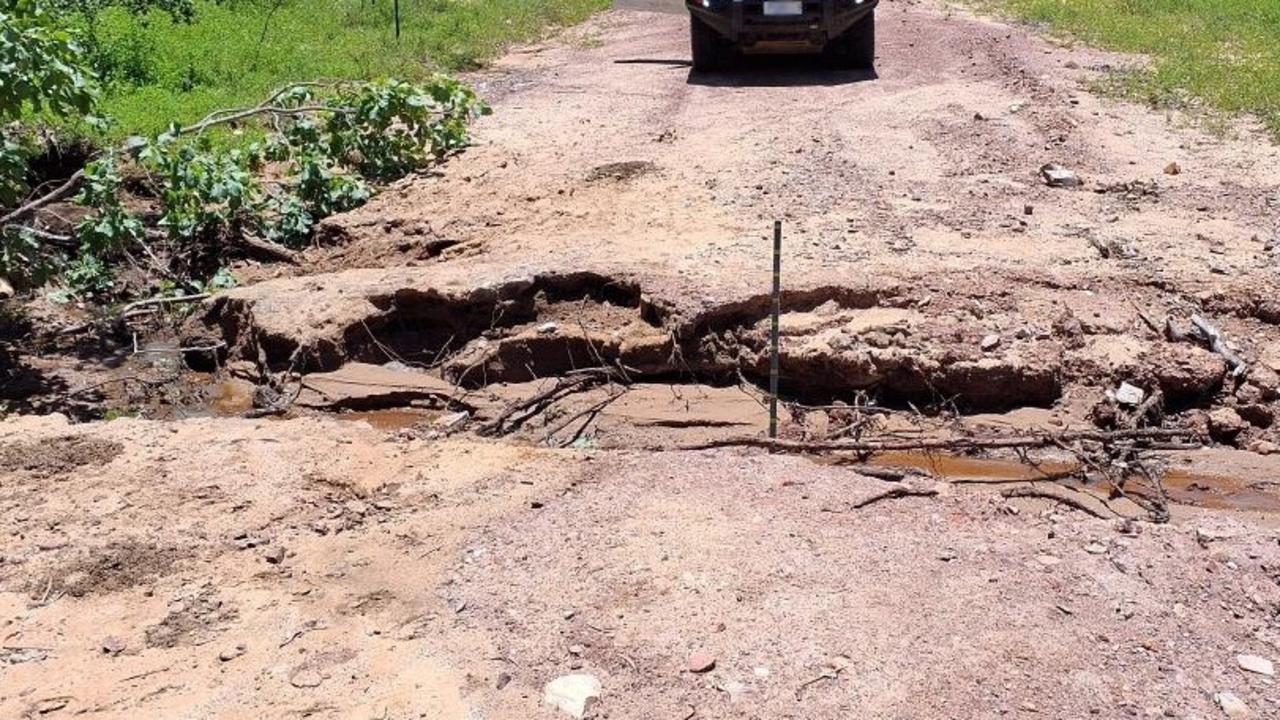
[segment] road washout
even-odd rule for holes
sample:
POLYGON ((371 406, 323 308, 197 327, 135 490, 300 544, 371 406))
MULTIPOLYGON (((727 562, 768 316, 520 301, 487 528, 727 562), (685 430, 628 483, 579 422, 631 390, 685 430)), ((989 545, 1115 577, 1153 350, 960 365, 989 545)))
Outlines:
POLYGON ((332 218, 297 266, 244 265, 241 286, 201 305, 176 342, 120 369, 146 378, 185 363, 186 390, 147 407, 155 416, 76 424, 56 415, 0 422, 0 606, 0 716, 565 718, 541 701, 548 682, 587 673, 602 686, 590 717, 1218 717, 1241 702, 1255 718, 1280 712, 1269 678, 1240 656, 1279 660, 1280 309, 1275 305, 1280 170, 1276 148, 1245 122, 1224 138, 1181 119, 1089 92, 1091 84, 1135 59, 1059 43, 936 3, 885 1, 876 74, 839 73, 798 63, 756 65, 718 77, 690 75, 682 17, 615 11, 509 55, 472 78, 497 111, 476 126, 477 145, 428 176, 404 180, 361 210, 332 218), (786 227, 782 329, 783 440, 791 446, 852 443, 840 451, 786 453, 723 445, 764 435, 769 303, 768 230, 776 219, 786 227), (858 443, 939 441, 968 441, 961 449, 857 450, 858 443), (1194 315, 1212 324, 1249 372, 1189 330, 1194 315), (1169 438, 1053 444, 1047 438, 1167 431, 1169 438), (1047 187, 1038 168, 1059 163, 1085 179, 1077 189, 1047 187), (1035 447, 975 447, 973 439, 1039 438, 1035 447))

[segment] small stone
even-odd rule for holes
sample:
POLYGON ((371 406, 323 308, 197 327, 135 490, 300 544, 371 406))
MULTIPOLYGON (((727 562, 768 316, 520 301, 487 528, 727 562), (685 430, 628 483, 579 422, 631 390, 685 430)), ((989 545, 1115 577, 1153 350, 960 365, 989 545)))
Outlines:
POLYGON ((1197 543, 1203 548, 1208 548, 1210 543, 1224 538, 1225 536, 1218 532, 1204 528, 1197 528, 1195 532, 1197 543))
POLYGON ((285 558, 286 552, 285 548, 279 545, 275 545, 264 554, 265 561, 270 564, 281 564, 285 558))
POLYGON ((575 644, 568 647, 568 652, 572 655, 581 655, 585 653, 585 647, 579 644, 575 644))
POLYGON ((939 559, 945 562, 950 562, 955 560, 959 557, 957 551, 951 548, 947 548, 939 554, 939 559))
POLYGON ((1094 542, 1085 547, 1086 552, 1097 555, 1104 554, 1107 552, 1107 546, 1098 542, 1094 542))
POLYGON ((504 689, 511 681, 512 677, 509 673, 501 672, 497 677, 495 684, 495 688, 498 690, 504 689))
POLYGON ((1246 654, 1241 654, 1237 656, 1237 662, 1242 669, 1250 672, 1268 676, 1273 676, 1275 672, 1273 661, 1259 656, 1246 654))
POLYGON ((558 331, 558 324, 554 322, 548 322, 541 325, 536 329, 539 334, 552 334, 558 331))
POLYGON ((246 645, 240 644, 232 648, 225 649, 218 655, 220 662, 229 662, 243 656, 246 652, 246 645))
POLYGON ((690 656, 687 663, 687 669, 693 673, 705 673, 715 668, 716 664, 716 658, 708 653, 699 650, 690 656))
POLYGON ((1239 719, 1248 717, 1250 713, 1249 707, 1238 697, 1232 693, 1226 691, 1215 694, 1214 699, 1227 717, 1234 719, 1239 719))
POLYGON ((1177 175, 1181 174, 1182 170, 1178 162, 1171 162, 1165 166, 1164 171, 1165 175, 1177 175))
POLYGON ((292 686, 302 689, 319 687, 323 682, 323 678, 317 671, 304 669, 296 672, 291 676, 289 681, 292 686))
POLYGON ((1043 554, 1036 557, 1037 562, 1046 568, 1055 566, 1061 563, 1061 559, 1055 556, 1043 554))
POLYGON ((998 347, 1001 343, 1001 337, 996 334, 990 334, 981 339, 980 348, 984 351, 991 351, 998 347))
POLYGON ((1248 424, 1234 408, 1222 407, 1208 412, 1208 418, 1210 434, 1215 440, 1224 441, 1232 439, 1248 428, 1248 424))
POLYGON ((126 644, 124 640, 116 636, 109 636, 102 641, 101 650, 104 654, 111 656, 117 656, 125 650, 126 644))
POLYGON ((558 709, 575 718, 583 718, 590 707, 602 693, 602 685, 595 676, 588 674, 572 674, 559 677, 547 684, 544 689, 543 703, 558 709))
POLYGON ((1280 444, 1269 441, 1262 440, 1254 443, 1251 447, 1251 451, 1261 455, 1271 455, 1280 454, 1280 444))
POLYGON ((1023 215, 1030 216, 1034 214, 1034 206, 1030 204, 1024 204, 1023 211, 1023 215))
POLYGON ((1136 406, 1142 403, 1146 396, 1145 390, 1127 382, 1123 382, 1119 388, 1115 393, 1115 399, 1119 404, 1127 406, 1136 406))
POLYGON ((1073 171, 1056 164, 1050 163, 1041 167, 1040 174, 1047 185, 1051 187, 1068 188, 1073 188, 1081 186, 1083 182, 1077 174, 1073 171))

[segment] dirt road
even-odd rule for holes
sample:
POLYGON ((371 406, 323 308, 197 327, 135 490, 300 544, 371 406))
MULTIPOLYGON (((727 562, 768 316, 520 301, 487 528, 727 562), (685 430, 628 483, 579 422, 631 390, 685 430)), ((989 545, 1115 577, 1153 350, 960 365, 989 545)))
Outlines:
MULTIPOLYGON (((543 703, 544 686, 561 675, 592 674, 602 686, 590 718, 975 718, 1276 717, 1280 698, 1264 661, 1280 661, 1280 377, 1280 250, 1280 151, 1243 125, 1224 140, 1177 117, 1093 94, 1087 88, 1130 59, 1050 44, 1033 33, 926 2, 881 4, 878 76, 847 75, 796 62, 713 78, 690 77, 683 17, 615 12, 507 57, 474 79, 497 110, 477 127, 479 144, 427 177, 405 181, 356 213, 331 219, 303 267, 242 267, 244 286, 209 302, 190 332, 228 342, 227 369, 202 415, 288 402, 287 418, 128 419, 72 426, 59 417, 8 419, 0 429, 0 718, 567 718, 543 703), (1056 471, 1006 457, 887 456, 867 467, 746 449, 680 450, 679 444, 761 433, 770 262, 766 236, 775 219, 786 223, 782 389, 794 405, 783 430, 794 440, 848 432, 851 413, 876 436, 1125 427, 1132 420, 1202 434, 1210 446, 1144 456, 1175 502, 1172 524, 1150 524, 1140 504, 1154 489, 1135 482, 1130 499, 1109 496, 1095 471, 1082 491, 1048 487, 1082 506, 1003 494, 1056 471), (507 439, 478 437, 518 401, 604 364, 627 376, 535 412, 507 439), (1164 333, 1165 318, 1185 332, 1197 313, 1226 335, 1229 353, 1164 333), (1150 417, 1110 397, 1125 382, 1164 401, 1150 417), (1053 161, 1080 174, 1083 188, 1048 188, 1037 171, 1053 161), (293 369, 308 378, 251 398, 247 381, 293 369)), ((1039 463, 1075 463, 1073 456, 1035 455, 1039 463)))

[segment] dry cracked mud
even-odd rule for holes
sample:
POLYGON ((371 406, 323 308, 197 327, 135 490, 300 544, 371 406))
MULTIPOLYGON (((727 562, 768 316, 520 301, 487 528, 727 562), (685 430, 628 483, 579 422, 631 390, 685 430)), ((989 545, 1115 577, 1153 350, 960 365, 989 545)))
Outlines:
POLYGON ((330 219, 301 266, 244 266, 242 286, 203 305, 186 332, 225 349, 186 358, 216 382, 206 402, 157 418, 74 424, 59 416, 11 418, 0 425, 0 717, 556 718, 541 702, 544 684, 574 671, 602 680, 594 718, 1221 717, 1228 692, 1259 718, 1280 715, 1273 678, 1242 669, 1238 654, 1280 658, 1280 150, 1244 121, 1223 137, 1182 118, 1089 91, 1131 59, 1058 42, 933 1, 882 0, 877 75, 831 72, 803 62, 758 63, 719 77, 690 75, 683 17, 615 11, 507 56, 472 78, 497 111, 476 126, 477 144, 428 175, 403 181, 358 211, 330 219), (1204 437, 1206 447, 1163 449, 1151 462, 1173 503, 1171 523, 1147 523, 1148 483, 1110 498, 1093 473, 1056 489, 1082 506, 1018 495, 1079 460, 1057 448, 1032 455, 890 453, 856 461, 688 445, 764 433, 773 224, 784 223, 781 365, 787 439, 824 439, 859 405, 873 437, 1116 429, 1129 420, 1114 394, 1123 382, 1163 397, 1163 425, 1204 437), (606 365, 616 377, 523 416, 504 412, 606 365), (1080 189, 1048 188, 1038 174, 1045 163, 1067 165, 1086 181, 1080 189), (1194 314, 1222 331, 1229 352, 1183 337, 1194 314), (480 437, 499 420, 520 430, 504 438, 480 437), (716 660, 709 673, 687 669, 699 652, 716 660), (276 404, 284 417, 241 417, 276 404), (263 380, 300 374, 273 390, 263 380))

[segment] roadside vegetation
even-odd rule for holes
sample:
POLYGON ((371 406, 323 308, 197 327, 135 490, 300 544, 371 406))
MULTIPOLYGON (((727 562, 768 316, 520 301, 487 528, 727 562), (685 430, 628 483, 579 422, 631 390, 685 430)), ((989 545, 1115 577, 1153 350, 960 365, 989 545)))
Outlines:
POLYGON ((983 6, 1048 26, 1095 45, 1120 51, 1146 54, 1154 60, 1151 68, 1123 75, 1119 89, 1158 106, 1183 107, 1199 98, 1217 110, 1256 115, 1280 140, 1280 3, 1275 0, 980 0, 983 6))
POLYGON ((362 205, 386 183, 431 165, 469 144, 469 122, 489 110, 470 88, 441 72, 476 66, 508 43, 532 37, 550 24, 575 21, 606 3, 601 0, 400 0, 400 39, 396 39, 392 0, 0 0, 0 120, 4 121, 0 167, 0 295, 45 288, 56 301, 82 300, 109 306, 140 296, 193 296, 233 283, 226 264, 242 256, 290 260, 293 250, 309 243, 318 220, 362 205))
MULTIPOLYGON (((548 27, 576 22, 608 4, 608 0, 400 0, 401 35, 396 37, 392 0, 152 0, 141 13, 132 0, 87 12, 67 12, 65 21, 81 29, 94 65, 104 83, 103 112, 117 119, 116 135, 160 132, 171 122, 193 122, 215 109, 251 104, 285 83, 299 80, 400 78, 412 81, 429 77, 433 72, 474 69, 512 42, 532 39, 548 27)), ((58 0, 72 7, 93 8, 102 1, 58 0)))

